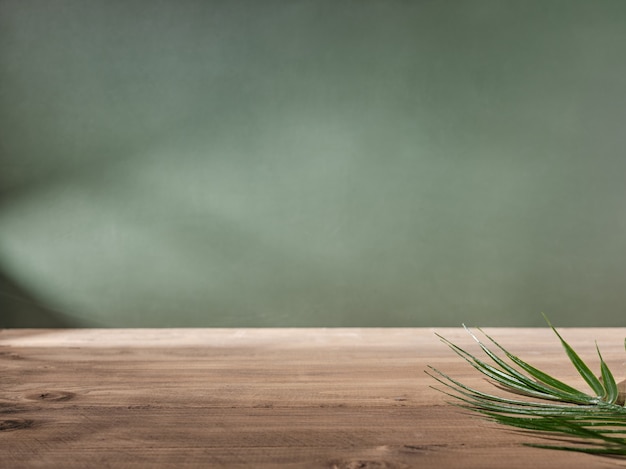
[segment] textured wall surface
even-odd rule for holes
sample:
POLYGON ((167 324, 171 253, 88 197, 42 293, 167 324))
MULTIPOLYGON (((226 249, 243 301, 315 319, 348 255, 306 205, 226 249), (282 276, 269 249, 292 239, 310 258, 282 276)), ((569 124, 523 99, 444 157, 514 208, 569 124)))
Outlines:
POLYGON ((624 155, 626 111, 626 2, 616 1, 417 1, 270 0, 258 1, 0 1, 0 325, 146 326, 308 326, 541 325, 543 310, 559 325, 621 325, 626 297, 626 159, 624 155))

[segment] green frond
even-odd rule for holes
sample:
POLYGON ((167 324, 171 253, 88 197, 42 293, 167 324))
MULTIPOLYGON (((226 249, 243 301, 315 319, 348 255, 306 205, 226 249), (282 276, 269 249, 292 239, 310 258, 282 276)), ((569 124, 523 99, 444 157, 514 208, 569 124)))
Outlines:
POLYGON ((468 328, 463 326, 491 362, 486 362, 437 334, 441 341, 475 369, 490 379, 495 386, 520 397, 516 398, 488 393, 472 388, 431 366, 425 372, 446 389, 435 388, 453 399, 452 404, 479 414, 489 420, 548 438, 555 439, 561 444, 528 444, 532 446, 549 449, 566 450, 595 454, 626 455, 626 409, 623 405, 624 398, 620 391, 622 383, 618 384, 596 345, 600 363, 599 379, 545 317, 546 321, 561 343, 570 361, 595 395, 590 395, 563 382, 515 356, 482 330, 478 329, 504 357, 493 351, 468 328))

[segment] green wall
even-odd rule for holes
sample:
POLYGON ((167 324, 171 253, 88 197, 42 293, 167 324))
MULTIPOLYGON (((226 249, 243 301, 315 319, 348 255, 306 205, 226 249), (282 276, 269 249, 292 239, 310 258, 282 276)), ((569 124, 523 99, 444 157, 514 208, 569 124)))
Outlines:
POLYGON ((621 326, 626 301, 626 132, 626 1, 353 0, 139 1, 0 0, 0 326, 349 326, 542 325, 542 310, 558 325, 621 326))

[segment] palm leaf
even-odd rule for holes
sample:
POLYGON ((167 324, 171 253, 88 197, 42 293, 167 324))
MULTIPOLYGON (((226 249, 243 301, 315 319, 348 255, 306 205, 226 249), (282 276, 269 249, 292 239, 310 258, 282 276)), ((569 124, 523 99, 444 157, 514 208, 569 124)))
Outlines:
POLYGON ((445 388, 435 388, 452 398, 452 404, 478 413, 492 421, 555 440, 555 444, 528 444, 535 447, 607 455, 626 456, 626 409, 624 405, 623 382, 618 384, 596 345, 600 363, 599 379, 544 315, 548 324, 561 343, 571 363, 591 389, 591 394, 575 388, 540 370, 514 355, 483 331, 479 329, 496 351, 482 341, 468 328, 463 326, 487 357, 487 361, 479 358, 437 334, 439 339, 470 365, 490 379, 495 386, 518 396, 516 398, 483 392, 466 385, 430 365, 426 372, 445 388))

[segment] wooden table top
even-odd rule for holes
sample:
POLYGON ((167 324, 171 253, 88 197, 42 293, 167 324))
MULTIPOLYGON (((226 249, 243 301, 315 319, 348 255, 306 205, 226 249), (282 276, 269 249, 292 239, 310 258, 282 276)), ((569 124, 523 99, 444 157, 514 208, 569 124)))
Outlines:
MULTIPOLYGON (((422 467, 443 468, 605 468, 626 467, 626 460, 524 447, 522 443, 539 439, 485 421, 447 403, 447 397, 429 387, 436 384, 423 370, 430 364, 477 388, 495 389, 436 338, 435 331, 477 353, 470 337, 461 328, 344 329, 152 329, 0 330, 0 468, 185 468, 189 467, 384 468, 422 467)), ((488 328, 488 332, 520 357, 574 385, 584 386, 549 329, 488 328)), ((624 378, 626 328, 562 329, 561 334, 583 357, 596 367, 595 339, 618 379, 624 378)))

